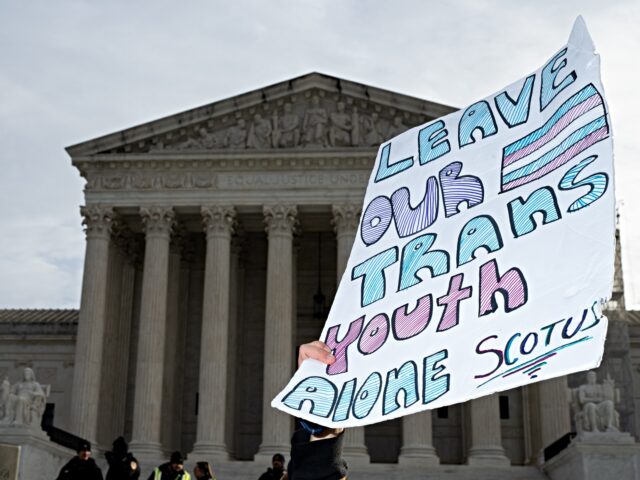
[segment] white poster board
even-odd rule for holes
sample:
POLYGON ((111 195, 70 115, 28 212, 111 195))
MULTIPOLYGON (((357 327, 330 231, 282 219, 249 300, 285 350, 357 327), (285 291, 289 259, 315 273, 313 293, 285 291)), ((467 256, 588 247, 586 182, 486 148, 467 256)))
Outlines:
POLYGON ((360 224, 348 263, 320 339, 333 348, 336 360, 330 367, 308 359, 271 404, 289 414, 327 426, 352 428, 456 403, 549 378, 596 367, 602 358, 607 321, 599 308, 612 292, 615 239, 615 211, 611 130, 600 74, 599 60, 582 18, 578 18, 569 40, 541 69, 467 108, 409 130, 381 145, 365 196, 360 224))

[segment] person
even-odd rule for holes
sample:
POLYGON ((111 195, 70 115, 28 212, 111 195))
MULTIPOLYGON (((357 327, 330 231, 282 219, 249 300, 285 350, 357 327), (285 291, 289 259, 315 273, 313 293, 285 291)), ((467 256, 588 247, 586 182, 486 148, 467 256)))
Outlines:
POLYGON ((254 116, 254 121, 250 128, 247 140, 247 146, 258 149, 265 149, 271 147, 271 143, 272 129, 270 119, 263 119, 261 115, 256 113, 254 116))
POLYGON ((285 459, 283 455, 279 453, 272 456, 272 467, 267 469, 259 478, 259 480, 281 480, 285 473, 284 467, 285 459))
POLYGON ((155 468, 148 478, 148 480, 190 480, 191 476, 188 472, 184 470, 184 458, 180 452, 176 451, 171 454, 170 461, 155 468))
POLYGON ((102 472, 92 457, 91 459, 91 444, 85 441, 80 443, 77 449, 77 455, 71 459, 68 463, 63 466, 56 480, 103 480, 102 472))
MULTIPOLYGON (((323 426, 302 420, 299 420, 300 427, 294 432, 291 442, 291 459, 287 468, 287 480, 345 480, 347 473, 347 465, 342 456, 342 451, 344 436, 344 429, 327 428, 323 426)), ((330 348, 324 343, 319 340, 300 346, 298 360, 298 368, 306 359, 314 359, 329 365, 335 362, 335 358, 330 348)))
POLYGON ((308 108, 305 113, 302 126, 305 137, 305 145, 310 146, 319 146, 323 147, 327 145, 326 138, 326 126, 328 122, 328 116, 326 110, 321 106, 319 97, 313 96, 311 99, 311 108, 308 108))
POLYGON ((300 133, 299 129, 300 121, 298 115, 293 112, 292 106, 289 102, 284 105, 284 115, 278 120, 276 115, 274 118, 274 126, 273 137, 274 147, 296 147, 299 142, 300 133))
POLYGON ((403 123, 401 115, 394 118, 393 124, 388 128, 387 138, 391 138, 396 136, 402 133, 408 129, 403 123))
POLYGON ((247 133, 245 120, 243 118, 239 118, 234 126, 229 127, 226 133, 225 140, 225 146, 232 148, 246 148, 247 133))
POLYGON ((331 125, 329 130, 330 146, 348 145, 347 146, 352 144, 352 132, 354 125, 352 122, 352 116, 345 112, 345 106, 343 102, 337 102, 337 112, 330 114, 329 118, 331 125))
POLYGON ((208 462, 202 461, 198 462, 194 468, 194 476, 196 480, 216 480, 214 475, 208 462))
POLYGON ((106 452, 105 454, 109 467, 105 480, 115 480, 138 479, 140 475, 140 468, 137 459, 128 450, 128 446, 124 437, 120 436, 112 443, 112 451, 106 452))

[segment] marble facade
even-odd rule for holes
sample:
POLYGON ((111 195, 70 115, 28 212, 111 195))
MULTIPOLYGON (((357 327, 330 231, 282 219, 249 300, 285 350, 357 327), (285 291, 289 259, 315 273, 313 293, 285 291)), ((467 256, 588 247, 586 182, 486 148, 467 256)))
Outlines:
MULTIPOLYGON (((87 237, 80 310, 58 315, 49 325, 42 321, 51 311, 34 312, 36 321, 21 321, 24 311, 0 311, 0 376, 25 365, 34 367, 39 380, 52 384, 50 403, 55 404, 54 424, 105 448, 121 433, 131 440, 131 448, 143 462, 157 462, 175 448, 218 463, 249 459, 266 466, 274 452, 287 452, 292 420, 268 405, 295 369, 296 345, 318 338, 324 319, 314 316, 314 296, 320 289, 330 305, 356 233, 360 205, 375 157, 377 142, 410 127, 453 111, 450 107, 319 74, 310 74, 73 146, 66 150, 85 181, 85 205, 81 210, 87 237)), ((349 432, 344 450, 350 464, 393 463, 408 469, 446 464, 497 467, 533 465, 540 461, 541 449, 573 429, 566 390, 584 383, 583 373, 535 384, 477 400, 349 432)), ((636 406, 640 398, 640 317, 625 311, 620 278, 612 301, 610 337, 599 379, 611 374, 621 390, 620 429, 636 435, 640 429, 636 406)))

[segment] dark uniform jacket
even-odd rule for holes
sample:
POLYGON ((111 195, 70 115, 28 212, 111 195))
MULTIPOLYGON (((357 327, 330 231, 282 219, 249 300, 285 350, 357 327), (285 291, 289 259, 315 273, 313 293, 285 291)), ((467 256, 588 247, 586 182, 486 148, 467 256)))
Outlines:
POLYGON ((109 465, 109 469, 105 480, 137 480, 140 475, 140 468, 136 458, 132 454, 128 452, 124 454, 120 453, 116 454, 112 452, 106 452, 105 456, 109 465), (134 470, 131 465, 136 465, 134 470))
POLYGON ((309 432, 303 429, 299 429, 294 432, 291 442, 291 459, 287 468, 289 480, 338 480, 344 478, 347 474, 347 466, 342 457, 342 447, 344 436, 344 432, 335 437, 311 442, 309 432))
POLYGON ((268 468, 266 472, 262 474, 259 478, 259 480, 281 480, 282 477, 284 473, 284 469, 276 470, 272 468, 268 468))
POLYGON ((93 458, 83 460, 76 456, 69 461, 61 470, 57 480, 103 480, 102 472, 93 458))

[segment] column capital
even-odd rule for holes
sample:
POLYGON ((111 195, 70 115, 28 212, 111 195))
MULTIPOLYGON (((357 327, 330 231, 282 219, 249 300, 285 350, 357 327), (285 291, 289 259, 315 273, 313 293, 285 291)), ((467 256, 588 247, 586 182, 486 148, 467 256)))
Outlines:
POLYGON ((222 236, 229 237, 234 233, 236 224, 236 212, 234 206, 219 205, 201 206, 202 223, 208 239, 213 236, 222 236))
POLYGON ((146 235, 163 236, 169 237, 175 225, 175 213, 172 207, 162 206, 151 206, 149 207, 140 207, 140 213, 144 229, 146 235))
POLYGON ((263 206, 263 210, 265 226, 265 230, 270 237, 273 235, 283 235, 292 236, 296 231, 298 226, 297 211, 297 207, 294 205, 283 205, 267 205, 263 206))
POLYGON ((334 227, 334 230, 337 235, 346 234, 355 235, 358 228, 361 212, 361 208, 359 205, 349 204, 343 204, 341 205, 332 205, 332 211, 333 217, 331 222, 334 227))
POLYGON ((83 218, 82 223, 85 228, 86 237, 98 237, 109 238, 116 220, 116 215, 112 207, 101 205, 88 205, 80 207, 80 212, 83 218))

